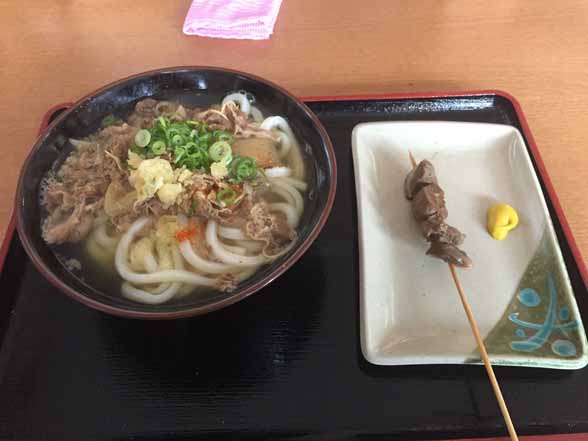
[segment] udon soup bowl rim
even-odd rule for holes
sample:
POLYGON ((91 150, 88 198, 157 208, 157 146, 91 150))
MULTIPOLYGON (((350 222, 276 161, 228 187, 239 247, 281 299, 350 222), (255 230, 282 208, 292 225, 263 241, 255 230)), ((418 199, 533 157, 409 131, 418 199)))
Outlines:
POLYGON ((25 251, 35 266, 48 281, 70 297, 92 308, 117 316, 141 319, 177 319, 205 314, 228 306, 248 297, 274 281, 294 264, 306 251, 314 241, 322 229, 328 218, 335 198, 337 179, 337 166, 333 146, 326 130, 316 115, 300 100, 280 86, 259 76, 236 70, 210 66, 177 66, 156 69, 132 75, 112 82, 80 98, 60 115, 39 134, 24 162, 19 176, 15 198, 16 228, 25 251), (319 217, 305 239, 295 245, 293 253, 264 277, 245 289, 238 289, 222 298, 206 304, 175 311, 139 311, 111 305, 93 299, 69 285, 53 272, 38 253, 24 228, 23 210, 26 204, 38 203, 38 198, 33 201, 24 199, 24 177, 35 155, 44 147, 44 143, 55 127, 88 100, 126 82, 152 75, 199 71, 226 73, 264 84, 284 95, 309 117, 314 127, 318 132, 324 144, 331 173, 328 177, 328 195, 319 217))

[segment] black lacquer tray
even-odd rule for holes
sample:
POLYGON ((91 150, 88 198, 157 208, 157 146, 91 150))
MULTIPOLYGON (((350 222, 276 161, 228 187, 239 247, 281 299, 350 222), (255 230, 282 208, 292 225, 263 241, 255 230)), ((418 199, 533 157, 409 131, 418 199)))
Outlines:
MULTIPOLYGON (((448 95, 308 98, 307 103, 325 124, 336 150, 339 174, 337 195, 331 216, 320 236, 299 262, 269 287, 238 304, 206 316, 173 321, 139 321, 111 317, 72 301, 43 279, 28 260, 11 226, 0 254, 4 261, 0 281, 0 440, 112 440, 283 439, 320 440, 351 439, 422 440, 505 435, 502 418, 482 366, 423 366, 384 367, 371 365, 362 358, 359 344, 357 222, 351 148, 351 130, 357 123, 381 120, 443 120, 489 122, 513 125, 523 133, 542 184, 584 323, 588 316, 587 274, 519 105, 505 93, 491 91, 448 95)), ((571 434, 556 439, 588 439, 588 413, 588 369, 569 371, 505 367, 495 369, 519 434, 571 434)), ((51 110, 44 124, 58 113, 61 106, 51 110)))

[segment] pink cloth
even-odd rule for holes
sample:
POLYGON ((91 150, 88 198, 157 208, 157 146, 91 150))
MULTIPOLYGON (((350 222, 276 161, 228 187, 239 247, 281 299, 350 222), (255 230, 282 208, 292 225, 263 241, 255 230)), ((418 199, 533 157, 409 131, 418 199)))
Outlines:
POLYGON ((257 40, 269 38, 272 33, 282 0, 194 0, 188 12, 183 28, 184 34, 220 38, 252 39, 257 40))

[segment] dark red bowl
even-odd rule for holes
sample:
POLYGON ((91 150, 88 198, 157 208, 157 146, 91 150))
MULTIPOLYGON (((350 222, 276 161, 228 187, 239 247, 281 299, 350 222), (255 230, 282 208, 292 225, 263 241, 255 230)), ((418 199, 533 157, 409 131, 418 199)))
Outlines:
POLYGON ((333 148, 326 131, 315 115, 302 102, 280 87, 266 80, 249 74, 221 68, 203 67, 174 67, 147 72, 117 81, 84 97, 61 115, 40 135, 23 165, 16 194, 16 211, 17 229, 24 248, 36 267, 49 281, 71 297, 93 308, 112 314, 126 317, 150 319, 169 319, 193 316, 210 312, 232 304, 258 291, 281 275, 299 259, 315 239, 328 218, 336 191, 336 163, 333 148), (39 205, 39 188, 42 178, 58 158, 62 158, 71 146, 66 139, 83 137, 95 132, 104 117, 112 113, 122 115, 131 111, 136 101, 148 97, 179 101, 191 106, 205 106, 218 102, 227 92, 245 90, 253 94, 266 113, 285 116, 300 141, 307 164, 310 188, 306 195, 305 212, 301 221, 297 243, 290 252, 260 270, 231 293, 216 293, 205 296, 192 296, 162 305, 145 305, 132 302, 122 297, 119 292, 103 292, 86 284, 63 267, 41 237, 41 223, 42 211, 39 205))

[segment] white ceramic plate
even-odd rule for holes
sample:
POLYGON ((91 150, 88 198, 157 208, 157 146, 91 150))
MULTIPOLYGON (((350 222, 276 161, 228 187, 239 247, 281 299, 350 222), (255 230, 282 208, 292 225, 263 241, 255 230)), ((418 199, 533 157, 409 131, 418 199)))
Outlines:
POLYGON ((586 336, 542 192, 523 139, 518 131, 511 126, 477 123, 445 122, 382 122, 361 124, 355 127, 352 137, 359 221, 361 279, 360 294, 361 340, 363 354, 370 363, 385 365, 480 363, 475 342, 447 266, 444 262, 425 255, 427 244, 411 214, 410 204, 403 196, 403 180, 411 167, 408 154, 409 148, 417 160, 428 159, 434 164, 440 186, 444 189, 449 213, 448 222, 467 234, 463 248, 474 261, 474 268, 458 272, 494 364, 572 369, 584 367, 588 362, 586 336), (503 241, 494 240, 486 231, 486 211, 494 202, 505 202, 516 208, 520 219, 519 226, 503 241))

